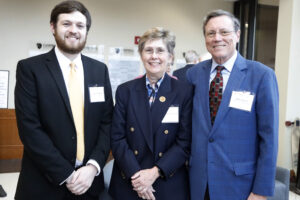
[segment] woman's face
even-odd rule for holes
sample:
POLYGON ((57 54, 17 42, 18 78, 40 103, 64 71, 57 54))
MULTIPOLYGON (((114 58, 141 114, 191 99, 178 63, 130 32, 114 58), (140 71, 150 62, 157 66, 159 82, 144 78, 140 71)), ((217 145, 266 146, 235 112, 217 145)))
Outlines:
POLYGON ((152 77, 161 78, 166 71, 167 69, 168 63, 171 62, 171 58, 172 58, 171 54, 168 52, 167 48, 162 39, 157 39, 153 40, 150 40, 146 41, 143 49, 141 53, 141 58, 147 74, 148 75, 152 77))

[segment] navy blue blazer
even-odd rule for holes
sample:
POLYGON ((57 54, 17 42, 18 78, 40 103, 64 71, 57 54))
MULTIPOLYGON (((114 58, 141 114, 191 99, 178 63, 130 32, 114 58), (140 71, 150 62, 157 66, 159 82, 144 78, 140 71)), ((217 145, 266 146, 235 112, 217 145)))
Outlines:
POLYGON ((150 110, 146 86, 145 75, 141 78, 130 81, 119 86, 116 93, 116 99, 111 136, 111 140, 112 152, 115 159, 111 180, 109 192, 115 200, 128 199, 132 200, 139 199, 137 194, 133 189, 131 183, 131 176, 140 170, 150 168, 156 165, 162 170, 164 177, 158 178, 152 186, 156 191, 154 194, 157 200, 163 200, 167 199, 178 200, 182 200, 189 199, 189 184, 186 163, 189 156, 190 149, 191 129, 192 91, 192 87, 189 85, 176 80, 166 74, 157 94, 155 101, 150 110), (171 106, 175 106, 179 108, 179 123, 161 123, 167 111, 171 106))
MULTIPOLYGON (((65 185, 58 185, 70 176, 75 167, 76 153, 76 132, 69 100, 67 90, 59 64, 53 49, 48 53, 19 61, 17 66, 15 94, 15 105, 18 129, 20 138, 24 146, 22 165, 15 196, 16 199, 25 199, 62 200, 69 191, 65 185)), ((83 165, 90 159, 96 160, 102 170, 106 162, 110 148, 109 136, 111 125, 113 110, 112 94, 107 67, 100 62, 82 55, 82 59, 84 74, 84 125, 85 153, 83 165), (89 95, 89 86, 104 86, 105 102, 90 103, 89 95)), ((92 185, 87 193, 92 196, 97 196, 104 189, 103 172, 95 178, 92 185)))
POLYGON ((270 196, 274 193, 274 188, 276 165, 278 146, 278 124, 279 98, 276 77, 274 71, 270 68, 258 62, 246 60, 239 53, 232 69, 213 127, 211 123, 209 108, 209 80, 212 60, 204 61, 196 65, 187 72, 187 78, 195 87, 193 115, 192 145, 190 163, 190 174, 191 196, 193 200, 203 199, 207 185, 208 183, 210 198, 213 200, 239 200, 246 199, 251 192, 266 196, 270 196), (251 110, 247 111, 230 107, 229 106, 233 91, 243 92, 254 96, 251 110))
POLYGON ((178 69, 173 72, 173 76, 177 77, 178 79, 182 81, 187 82, 186 75, 187 70, 191 68, 191 67, 195 65, 193 64, 187 64, 185 67, 178 69))

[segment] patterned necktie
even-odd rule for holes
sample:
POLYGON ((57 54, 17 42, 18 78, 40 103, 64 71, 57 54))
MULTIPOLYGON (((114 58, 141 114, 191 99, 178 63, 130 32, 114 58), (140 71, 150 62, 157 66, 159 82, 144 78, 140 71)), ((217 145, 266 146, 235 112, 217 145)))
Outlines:
POLYGON ((82 161, 83 161, 84 155, 84 104, 81 86, 80 81, 76 72, 75 64, 74 63, 70 63, 70 67, 71 67, 68 84, 69 98, 72 112, 76 130, 77 142, 77 149, 76 156, 77 160, 82 161))
POLYGON ((210 112, 211 120, 212 125, 213 125, 218 111, 218 109, 222 99, 223 85, 223 78, 221 72, 224 68, 223 66, 217 66, 216 70, 217 70, 216 76, 214 78, 211 82, 210 86, 209 95, 210 112))
POLYGON ((150 84, 147 85, 149 89, 151 89, 151 92, 149 96, 149 102, 150 108, 152 106, 155 100, 156 95, 156 91, 155 90, 159 88, 158 87, 158 86, 159 85, 155 84, 155 89, 153 87, 152 88, 150 84))

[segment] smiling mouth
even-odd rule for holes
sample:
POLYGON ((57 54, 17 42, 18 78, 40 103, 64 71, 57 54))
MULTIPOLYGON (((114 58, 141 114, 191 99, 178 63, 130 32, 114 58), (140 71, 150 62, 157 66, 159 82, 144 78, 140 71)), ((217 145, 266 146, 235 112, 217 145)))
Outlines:
POLYGON ((79 40, 79 36, 73 35, 69 35, 65 37, 68 39, 75 40, 79 40))
POLYGON ((152 66, 156 66, 162 64, 159 62, 149 62, 149 65, 152 66))
POLYGON ((224 45, 217 45, 213 46, 213 48, 221 48, 226 46, 224 45))

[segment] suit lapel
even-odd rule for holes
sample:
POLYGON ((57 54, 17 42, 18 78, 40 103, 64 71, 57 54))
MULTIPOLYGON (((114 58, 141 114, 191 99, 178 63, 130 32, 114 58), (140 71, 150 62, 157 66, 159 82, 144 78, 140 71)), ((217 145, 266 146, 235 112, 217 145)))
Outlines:
POLYGON ((90 102, 89 95, 89 89, 88 91, 89 86, 88 84, 93 82, 90 80, 90 76, 87 75, 91 74, 89 72, 89 61, 86 57, 82 55, 82 57, 81 55, 83 65, 84 79, 84 127, 85 133, 87 133, 86 128, 87 120, 89 105, 89 100, 90 102))
POLYGON ((155 134, 158 129, 159 128, 164 117, 172 103, 176 95, 176 92, 172 91, 171 79, 166 73, 163 81, 160 86, 154 103, 152 106, 151 110, 152 128, 153 133, 155 134))
POLYGON ((137 82, 136 87, 133 93, 133 96, 132 101, 134 102, 130 102, 132 105, 134 109, 135 116, 144 136, 150 150, 153 152, 153 137, 152 132, 150 111, 148 97, 146 86, 145 74, 142 78, 138 79, 137 78, 137 82))
POLYGON ((210 109, 209 106, 209 87, 210 83, 209 82, 212 62, 211 59, 208 63, 207 61, 207 65, 203 67, 198 75, 199 79, 197 80, 201 83, 196 84, 200 88, 194 88, 204 92, 200 94, 208 94, 206 95, 201 96, 197 99, 200 99, 203 110, 203 116, 204 114, 203 120, 206 120, 206 123, 204 123, 209 125, 209 131, 211 128, 210 109))
POLYGON ((230 109, 229 107, 229 103, 231 98, 232 91, 236 91, 240 89, 241 84, 246 76, 246 72, 247 66, 244 58, 242 58, 239 53, 238 55, 234 65, 228 81, 224 92, 220 106, 216 117, 212 132, 217 129, 217 128, 221 123, 226 115, 230 109))
POLYGON ((59 65, 58 61, 55 54, 54 47, 47 55, 46 60, 46 64, 56 83, 62 98, 65 104, 67 110, 71 118, 73 119, 71 109, 67 91, 65 83, 62 72, 59 65))

